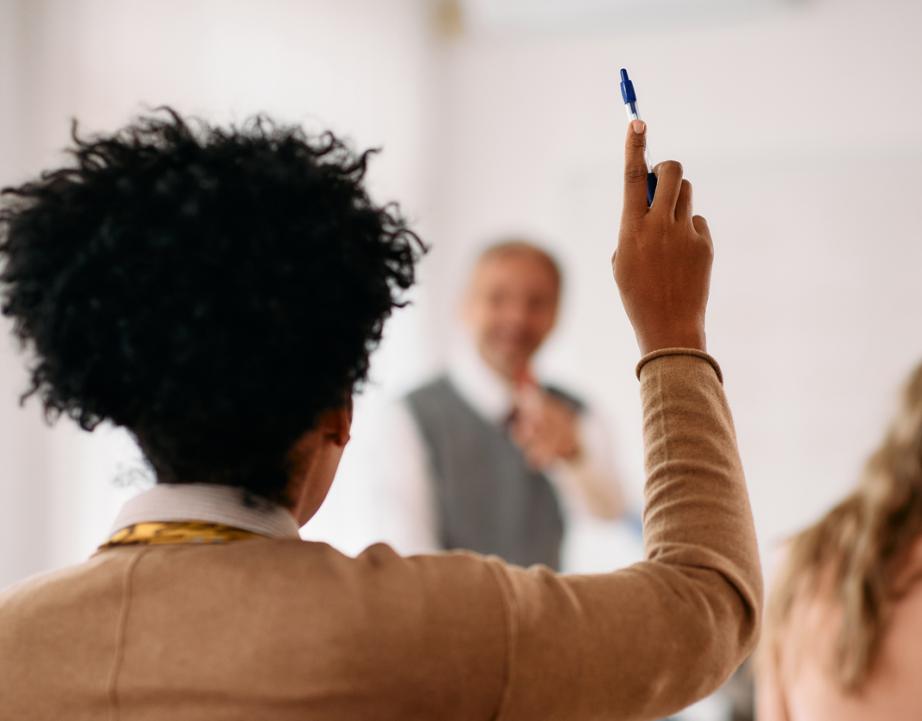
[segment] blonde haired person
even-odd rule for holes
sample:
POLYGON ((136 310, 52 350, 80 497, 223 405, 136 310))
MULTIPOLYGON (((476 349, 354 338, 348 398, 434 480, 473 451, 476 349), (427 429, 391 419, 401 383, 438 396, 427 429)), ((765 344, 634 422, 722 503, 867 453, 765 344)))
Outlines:
POLYGON ((758 664, 758 721, 919 721, 922 717, 922 523, 922 364, 909 377, 900 408, 879 448, 871 455, 857 488, 816 524, 796 536, 790 544, 785 564, 771 595, 766 636, 758 664))

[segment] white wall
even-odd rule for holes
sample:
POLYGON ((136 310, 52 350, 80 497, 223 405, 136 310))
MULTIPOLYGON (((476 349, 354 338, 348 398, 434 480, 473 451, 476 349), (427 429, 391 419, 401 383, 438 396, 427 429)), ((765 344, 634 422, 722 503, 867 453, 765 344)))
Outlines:
MULTIPOLYGON (((31 520, 38 517, 44 510, 42 502, 47 490, 47 468, 41 421, 37 413, 20 411, 17 399, 26 386, 26 375, 10 334, 11 326, 4 319, 0 319, 0 441, 0 549, 0 585, 34 571, 47 555, 48 539, 44 533, 32 534, 31 520)), ((21 5, 3 2, 0 6, 0 102, 7 111, 0 113, 0 170, 5 180, 26 167, 21 145, 11 140, 21 136, 26 119, 20 111, 24 86, 19 59, 23 47, 21 5)))

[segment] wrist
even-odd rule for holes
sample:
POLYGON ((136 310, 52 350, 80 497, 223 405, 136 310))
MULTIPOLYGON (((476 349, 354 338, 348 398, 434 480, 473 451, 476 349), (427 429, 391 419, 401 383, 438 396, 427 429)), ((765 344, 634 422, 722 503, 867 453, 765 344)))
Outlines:
POLYGON ((642 356, 662 349, 673 348, 683 348, 707 352, 706 341, 706 335, 703 327, 689 327, 685 328, 663 329, 658 331, 643 333, 637 333, 637 340, 642 356))
POLYGON ((652 361, 661 358, 671 356, 689 356, 699 358, 710 364, 716 374, 718 379, 722 384, 723 380, 722 370, 716 360, 706 352, 697 349, 681 348, 667 348, 654 351, 644 355, 637 364, 635 371, 637 378, 641 379, 641 372, 646 365, 652 361))

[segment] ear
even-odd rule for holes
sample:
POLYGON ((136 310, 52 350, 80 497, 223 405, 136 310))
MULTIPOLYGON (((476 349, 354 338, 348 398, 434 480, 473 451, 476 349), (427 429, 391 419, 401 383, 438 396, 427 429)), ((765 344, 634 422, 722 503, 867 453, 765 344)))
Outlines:
POLYGON ((346 404, 338 408, 328 410, 323 412, 320 417, 317 426, 324 439, 328 440, 338 446, 343 447, 349 442, 353 415, 353 405, 351 397, 346 404))

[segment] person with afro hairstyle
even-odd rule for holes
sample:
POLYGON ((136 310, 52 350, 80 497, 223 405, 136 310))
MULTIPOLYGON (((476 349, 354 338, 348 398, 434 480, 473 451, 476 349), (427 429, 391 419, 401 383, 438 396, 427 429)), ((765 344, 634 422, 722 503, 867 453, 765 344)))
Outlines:
POLYGON ((657 200, 647 209, 642 124, 627 133, 624 216, 614 272, 644 355, 640 367, 648 463, 647 560, 624 571, 592 576, 561 576, 542 566, 524 569, 470 553, 402 557, 383 544, 348 558, 325 544, 300 541, 298 531, 324 500, 349 437, 352 394, 360 388, 387 316, 402 303, 424 247, 393 205, 375 205, 363 187, 369 152, 356 154, 329 132, 315 137, 260 117, 234 128, 214 127, 164 108, 106 136, 74 137, 71 163, 4 192, 0 218, 0 289, 3 312, 32 356, 30 389, 51 419, 67 415, 89 431, 105 421, 128 429, 155 471, 157 484, 127 502, 97 553, 81 564, 21 582, 0 593, 0 718, 88 720, 345 719, 648 719, 671 713, 714 690, 752 649, 760 625, 761 579, 746 489, 718 367, 704 349, 704 319, 712 251, 706 223, 691 213, 691 191, 676 162, 661 165, 657 200))

